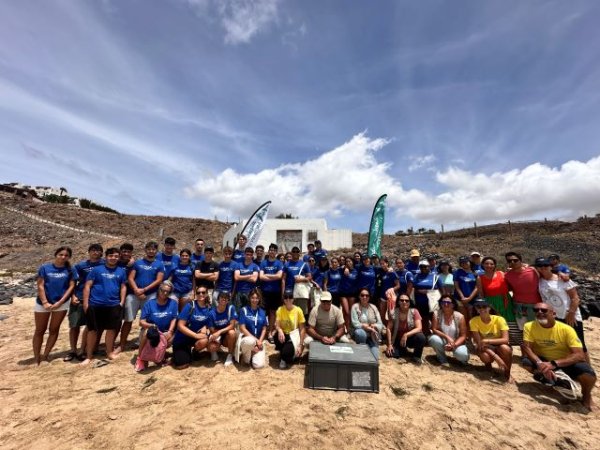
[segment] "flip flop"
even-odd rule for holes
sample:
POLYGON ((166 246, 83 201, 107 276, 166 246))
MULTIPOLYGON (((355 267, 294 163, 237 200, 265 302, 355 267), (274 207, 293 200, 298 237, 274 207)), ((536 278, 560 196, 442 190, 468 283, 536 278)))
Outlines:
POLYGON ((98 360, 93 363, 92 368, 99 368, 108 365, 110 362, 108 360, 102 359, 103 360, 98 360))
POLYGON ((75 352, 71 352, 67 354, 63 359, 64 362, 69 362, 76 358, 78 358, 78 356, 75 352))

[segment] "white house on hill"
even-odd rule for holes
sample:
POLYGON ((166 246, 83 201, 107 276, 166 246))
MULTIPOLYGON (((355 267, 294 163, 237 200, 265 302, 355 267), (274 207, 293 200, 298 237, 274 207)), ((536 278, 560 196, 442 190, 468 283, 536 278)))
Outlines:
MULTIPOLYGON (((276 243, 279 248, 279 252, 285 252, 290 251, 292 247, 297 246, 304 252, 308 243, 312 243, 316 240, 321 240, 324 249, 333 250, 352 247, 352 231, 349 229, 328 229, 325 219, 267 219, 261 234, 258 244, 262 244, 266 250, 271 243, 276 243)), ((225 234, 223 238, 223 246, 227 245, 232 246, 238 235, 243 229, 246 221, 233 225, 225 234)))

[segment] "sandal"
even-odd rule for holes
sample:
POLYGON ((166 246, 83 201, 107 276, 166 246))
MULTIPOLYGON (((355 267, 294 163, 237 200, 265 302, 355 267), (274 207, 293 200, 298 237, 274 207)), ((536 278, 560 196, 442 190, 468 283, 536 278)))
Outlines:
POLYGON ((74 352, 69 352, 63 359, 64 362, 69 362, 76 358, 78 358, 78 355, 74 352))

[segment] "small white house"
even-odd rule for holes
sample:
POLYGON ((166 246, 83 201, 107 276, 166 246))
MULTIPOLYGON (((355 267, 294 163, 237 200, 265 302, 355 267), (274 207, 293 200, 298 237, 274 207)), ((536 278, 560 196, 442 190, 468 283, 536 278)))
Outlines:
MULTIPOLYGON (((324 249, 333 250, 352 247, 352 231, 349 229, 328 229, 325 219, 267 219, 261 234, 258 244, 262 244, 266 250, 271 243, 276 243, 279 248, 279 252, 285 252, 290 251, 292 247, 297 246, 305 253, 308 243, 312 243, 316 240, 321 240, 324 249)), ((235 224, 224 234, 223 241, 223 246, 227 245, 232 246, 238 235, 243 230, 246 220, 240 223, 235 224)))

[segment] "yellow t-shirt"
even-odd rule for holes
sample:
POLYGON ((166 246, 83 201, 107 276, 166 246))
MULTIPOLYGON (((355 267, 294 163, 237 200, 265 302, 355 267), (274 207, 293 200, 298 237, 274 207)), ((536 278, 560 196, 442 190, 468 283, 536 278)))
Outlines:
POLYGON ((495 315, 490 315, 491 321, 488 323, 484 323, 479 316, 472 318, 469 323, 471 332, 479 332, 483 339, 492 339, 501 338, 503 330, 508 332, 509 328, 506 321, 503 317, 495 315))
POLYGON ((290 311, 284 306, 280 306, 276 312, 276 320, 279 321, 281 327, 284 333, 287 334, 291 333, 294 330, 301 324, 305 323, 304 315, 301 308, 295 305, 290 311))
POLYGON ((524 324, 524 329, 523 340, 531 343, 535 354, 549 361, 563 358, 567 356, 571 353, 570 348, 582 348, 582 344, 575 331, 572 327, 566 324, 556 321, 554 326, 550 328, 544 328, 535 321, 524 324))

